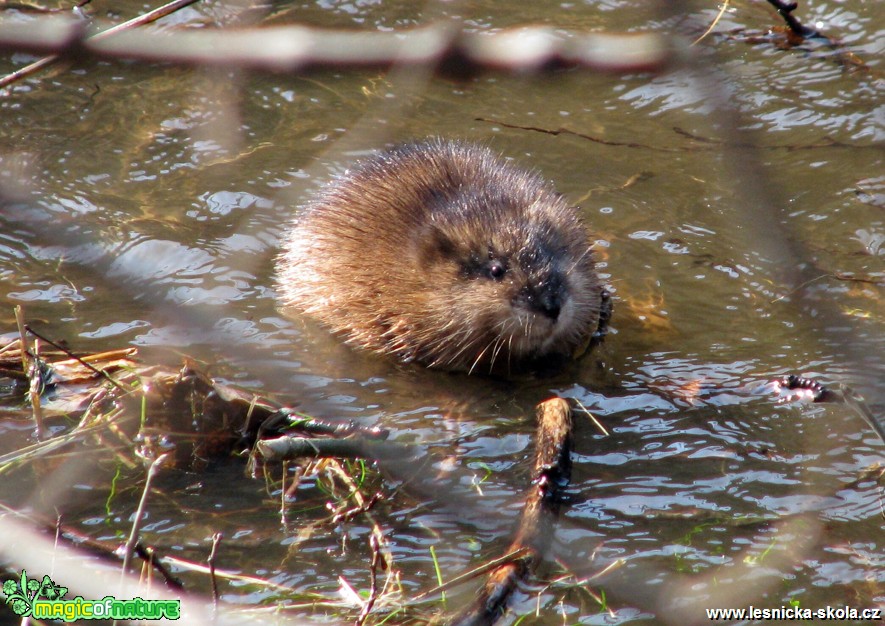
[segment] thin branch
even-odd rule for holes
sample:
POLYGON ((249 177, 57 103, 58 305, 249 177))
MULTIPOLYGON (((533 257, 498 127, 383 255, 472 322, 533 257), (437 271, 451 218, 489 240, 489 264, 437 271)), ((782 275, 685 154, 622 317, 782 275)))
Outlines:
POLYGON ((63 346, 53 341, 33 330, 33 328, 26 324, 24 328, 27 332, 44 341, 62 352, 99 376, 103 377, 120 390, 127 393, 132 390, 126 388, 111 377, 108 373, 93 366, 81 357, 79 357, 63 346))
MULTIPOLYGON (((149 12, 93 35, 86 35, 82 19, 73 23, 74 29, 80 32, 79 36, 84 38, 83 41, 99 41, 125 30, 151 23, 199 0, 173 0, 173 1, 149 12)), ((28 65, 0 79, 0 89, 4 88, 17 81, 27 77, 61 60, 61 54, 53 54, 28 65)), ((8 28, 21 28, 23 24, 8 24, 8 28)))
MULTIPOLYGON (((0 49, 57 55, 89 55, 100 58, 127 59, 225 67, 245 67, 275 71, 303 71, 315 68, 349 66, 353 67, 434 66, 444 73, 462 75, 490 69, 531 70, 578 66, 613 72, 633 72, 645 70, 661 70, 689 54, 687 42, 661 34, 570 33, 543 26, 530 26, 493 32, 464 32, 450 23, 439 23, 397 32, 345 31, 293 25, 258 28, 204 29, 165 31, 132 30, 129 23, 92 35, 81 20, 51 16, 28 22, 0 23, 0 49)), ((167 6, 190 3, 196 0, 180 0, 167 6)), ((10 84, 6 78, 0 81, 0 87, 10 84)))
POLYGON ((20 351, 22 363, 22 370, 26 375, 29 369, 27 344, 26 329, 27 327, 24 321, 23 313, 21 305, 16 305, 14 308, 14 312, 20 339, 20 351))
POLYGON ((154 22, 175 12, 199 1, 200 0, 174 0, 162 6, 115 26, 102 31, 89 38, 94 41, 100 41, 106 38, 127 30, 145 25, 154 22))
POLYGON ((570 407, 566 401, 560 398, 553 398, 537 405, 536 446, 532 485, 526 500, 516 532, 508 552, 526 549, 524 556, 500 565, 493 570, 471 606, 459 614, 451 623, 460 626, 491 626, 504 613, 514 591, 544 556, 549 547, 554 528, 554 521, 559 509, 561 491, 569 479, 571 464, 570 456, 573 421, 570 407))
POLYGON ((373 534, 369 536, 369 541, 372 555, 370 569, 370 583, 369 596, 363 607, 361 612, 353 626, 362 626, 365 622, 372 610, 377 600, 378 595, 377 582, 377 571, 382 559, 380 552, 380 547, 377 535, 373 534))
POLYGON ((171 454, 167 453, 160 456, 153 461, 149 467, 141 499, 137 508, 130 534, 124 549, 123 564, 121 571, 121 583, 128 570, 129 564, 137 543, 151 485, 154 478, 159 470, 160 466, 168 459, 171 454))
POLYGON ((149 546, 145 546, 141 542, 137 542, 135 546, 135 553, 146 563, 159 573, 163 578, 168 587, 179 590, 183 590, 184 586, 180 579, 179 580, 157 556, 155 550, 149 546))
POLYGON ((215 532, 212 537, 212 544, 210 554, 207 560, 212 588, 213 605, 217 609, 219 600, 218 587, 216 573, 216 559, 218 547, 223 537, 223 532, 215 532))
POLYGON ((720 10, 706 31, 693 41, 691 45, 694 46, 701 42, 705 38, 710 34, 719 22, 724 14, 728 8, 729 4, 728 0, 725 0, 720 8, 720 10))
POLYGON ((630 141, 618 141, 575 131, 564 127, 550 128, 528 125, 509 123, 494 118, 478 117, 474 120, 492 124, 507 128, 547 134, 553 136, 568 135, 603 145, 615 147, 623 147, 669 153, 680 152, 712 151, 723 147, 794 151, 799 150, 827 148, 849 148, 854 149, 863 148, 880 149, 878 144, 872 143, 867 145, 859 144, 851 144, 835 140, 827 136, 814 143, 793 145, 784 144, 761 145, 750 141, 736 142, 709 138, 690 133, 678 127, 673 128, 674 133, 697 143, 690 145, 669 146, 648 144, 630 141))
POLYGON ((791 2, 787 3, 780 0, 767 0, 773 6, 785 21, 791 32, 796 35, 803 38, 818 37, 822 35, 816 30, 805 26, 791 14, 798 6, 798 2, 791 2))
POLYGON ((451 589, 463 583, 527 556, 531 553, 531 548, 523 546, 509 552, 499 557, 483 563, 475 568, 455 576, 448 580, 411 598, 412 603, 420 602, 439 594, 444 594, 446 590, 451 589))
POLYGON ((39 357, 39 343, 35 339, 34 351, 32 356, 33 360, 30 367, 25 333, 28 327, 25 323, 21 306, 16 304, 14 311, 20 337, 22 367, 29 380, 29 390, 28 394, 31 405, 35 423, 35 429, 37 440, 43 440, 45 432, 40 397, 40 391, 42 387, 40 358, 39 357))
POLYGON ((275 462, 305 458, 360 458, 377 460, 384 459, 396 459, 417 458, 418 450, 405 445, 354 438, 342 439, 282 436, 274 439, 261 439, 256 444, 256 452, 264 461, 275 462))

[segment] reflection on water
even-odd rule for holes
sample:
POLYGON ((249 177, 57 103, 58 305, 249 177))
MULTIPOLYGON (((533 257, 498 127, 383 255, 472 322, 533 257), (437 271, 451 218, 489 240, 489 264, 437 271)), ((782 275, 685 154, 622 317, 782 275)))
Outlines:
MULTIPOLYGON (((554 392, 578 400, 604 423, 606 436, 579 415, 573 479, 554 554, 576 577, 590 576, 618 558, 625 561, 621 572, 588 586, 604 589, 620 621, 662 618, 671 596, 702 599, 732 584, 752 586, 758 606, 881 604, 882 545, 877 482, 862 471, 882 459, 883 445, 849 406, 781 403, 763 391, 765 381, 793 372, 862 390, 874 412, 883 408, 882 255, 880 89, 872 72, 848 71, 820 47, 785 50, 740 35, 763 32, 777 22, 770 12, 739 3, 706 44, 724 71, 713 91, 739 108, 744 126, 763 148, 739 153, 759 162, 776 193, 770 206, 747 206, 747 188, 761 182, 740 177, 708 83, 687 68, 656 76, 600 76, 572 71, 545 78, 481 75, 461 84, 435 79, 416 93, 405 76, 348 71, 309 76, 250 76, 237 84, 223 75, 121 64, 87 65, 16 86, 0 100, 0 191, 16 201, 0 205, 0 287, 9 308, 18 303, 48 333, 86 351, 134 345, 185 352, 241 386, 294 400, 307 412, 385 425, 400 442, 419 442, 436 462, 374 513, 395 540, 390 547, 407 583, 426 589, 436 584, 431 544, 441 570, 454 577, 505 546, 520 507, 532 448, 532 406, 554 392), (612 332, 602 349, 552 380, 504 382, 420 371, 355 353, 306 321, 286 319, 276 310, 272 269, 277 243, 293 210, 322 180, 383 143, 428 134, 476 139, 543 172, 581 207, 598 234, 601 265, 616 297, 612 332), (481 118, 527 128, 569 129, 585 136, 505 129, 481 118), (814 279, 796 285, 782 279, 785 269, 814 279), (761 235, 792 246, 773 255, 761 235)), ((304 517, 281 529, 276 498, 231 462, 197 476, 166 477, 176 502, 154 502, 145 534, 153 544, 201 561, 212 532, 225 531, 229 564, 287 586, 334 595, 339 575, 366 589, 367 529, 356 522, 332 529, 325 520, 325 494, 309 479, 297 490, 304 517)), ((450 7, 475 27, 539 20, 570 28, 637 29, 661 27, 646 3, 606 2, 566 9, 551 3, 516 9, 494 3, 450 7)), ((126 531, 137 494, 124 494, 105 512, 112 463, 92 448, 96 464, 72 473, 78 500, 62 500, 87 533, 111 539, 126 531)), ((881 6, 815 2, 799 9, 873 65, 881 6)), ((410 5, 368 2, 291 7, 276 19, 397 28, 419 21, 410 5)), ((578 623, 592 623, 600 607, 582 594, 544 595, 550 624, 561 607, 578 623)), ((284 594, 226 588, 225 599, 244 604, 285 600, 284 594)), ((5 452, 24 444, 31 429, 11 420, 0 424, 5 452)), ((29 502, 23 479, 0 498, 17 505, 29 502)), ((413 468, 390 468, 388 479, 397 486, 413 468)), ((3 60, 4 72, 20 62, 3 60)))

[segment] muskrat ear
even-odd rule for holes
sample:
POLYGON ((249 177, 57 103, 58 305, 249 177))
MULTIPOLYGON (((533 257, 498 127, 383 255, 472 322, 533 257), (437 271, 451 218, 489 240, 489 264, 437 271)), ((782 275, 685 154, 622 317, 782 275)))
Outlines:
POLYGON ((454 257, 456 253, 456 246, 449 236, 445 233, 436 224, 429 224, 424 226, 415 233, 413 240, 416 249, 416 253, 419 263, 423 266, 434 264, 446 259, 450 259, 454 257))

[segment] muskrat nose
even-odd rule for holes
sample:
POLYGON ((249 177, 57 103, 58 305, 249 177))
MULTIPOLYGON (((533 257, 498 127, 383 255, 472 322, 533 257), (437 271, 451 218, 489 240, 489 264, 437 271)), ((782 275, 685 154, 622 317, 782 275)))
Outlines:
POLYGON ((555 293, 544 293, 539 300, 537 309, 541 313, 553 321, 558 319, 561 309, 561 298, 557 290, 555 293))
POLYGON ((558 318, 560 314, 563 302, 563 297, 561 283, 558 281, 550 281, 538 288, 528 288, 524 294, 526 303, 529 309, 536 313, 544 316, 555 322, 558 318))

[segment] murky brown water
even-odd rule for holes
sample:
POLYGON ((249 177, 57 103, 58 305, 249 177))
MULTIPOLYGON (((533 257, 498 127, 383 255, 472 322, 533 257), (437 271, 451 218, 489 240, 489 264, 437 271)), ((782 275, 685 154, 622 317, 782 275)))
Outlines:
MULTIPOLYGON (((331 72, 300 77, 101 63, 51 70, 0 94, 0 190, 16 200, 0 205, 0 278, 2 331, 13 332, 12 306, 20 303, 43 330, 85 351, 133 345, 176 351, 205 360, 218 375, 244 387, 288 398, 310 413, 385 425, 402 441, 420 441, 483 482, 399 492, 375 510, 411 594, 435 585, 431 545, 446 577, 452 577, 505 550, 528 475, 534 404, 554 392, 581 400, 612 432, 607 438, 579 419, 573 480, 545 576, 589 577, 617 559, 625 562, 613 575, 581 586, 572 579, 527 591, 520 609, 542 623, 703 622, 703 609, 721 606, 882 607, 885 601, 880 487, 861 472, 881 460, 885 447, 854 408, 841 404, 780 404, 759 386, 774 377, 793 372, 859 391, 877 416, 885 408, 883 309, 883 119, 881 59, 885 10, 879 3, 802 2, 797 17, 839 39, 874 71, 845 71, 833 51, 819 45, 790 50, 742 40, 779 23, 768 5, 742 1, 727 12, 712 36, 702 66, 719 66, 724 74, 710 79, 686 67, 663 75, 611 76, 573 70, 544 78, 489 74, 461 83, 409 73, 331 72), (312 327, 282 318, 275 307, 271 264, 283 223, 328 175, 383 144, 431 134, 475 139, 540 170, 580 206, 600 237, 600 259, 616 298, 612 332, 601 350, 552 380, 508 383, 416 370, 352 352, 312 327), (722 146, 728 118, 711 103, 726 94, 755 148, 722 146), (584 589, 605 595, 610 617, 584 589), (574 131, 555 136, 524 127, 574 131)), ((145 540, 177 556, 205 561, 213 532, 226 533, 218 565, 307 592, 334 596, 341 575, 357 589, 367 589, 368 529, 359 520, 332 528, 326 523, 325 494, 308 481, 283 528, 276 496, 235 461, 196 475, 166 475, 163 498, 150 505, 145 540)), ((583 5, 484 3, 429 5, 361 2, 282 6, 278 20, 364 28, 402 28, 441 13, 460 16, 477 29, 536 21, 576 29, 703 31, 683 20, 660 18, 651 3, 606 1, 583 5)), ((115 464, 91 448, 89 465, 71 462, 46 478, 19 471, 0 487, 0 500, 16 506, 51 501, 96 538, 118 542, 128 531, 141 488, 136 485, 108 498, 115 464), (34 495, 52 483, 52 497, 34 495)), ((221 593, 229 603, 246 606, 290 602, 293 595, 228 584, 221 593)), ((223 19, 233 8, 205 2, 178 14, 178 23, 223 19)), ((8 419, 0 424, 3 453, 23 445, 31 427, 8 419)), ((470 585, 448 593, 449 609, 469 600, 470 585)), ((142 9, 139 3, 117 2, 113 8, 126 18, 142 9)), ((29 59, 6 55, 0 72, 13 71, 29 59)), ((694 12, 698 24, 708 24, 716 10, 694 12)), ((393 466, 389 479, 393 485, 408 471, 393 466)), ((206 593, 205 577, 183 579, 206 593)))

